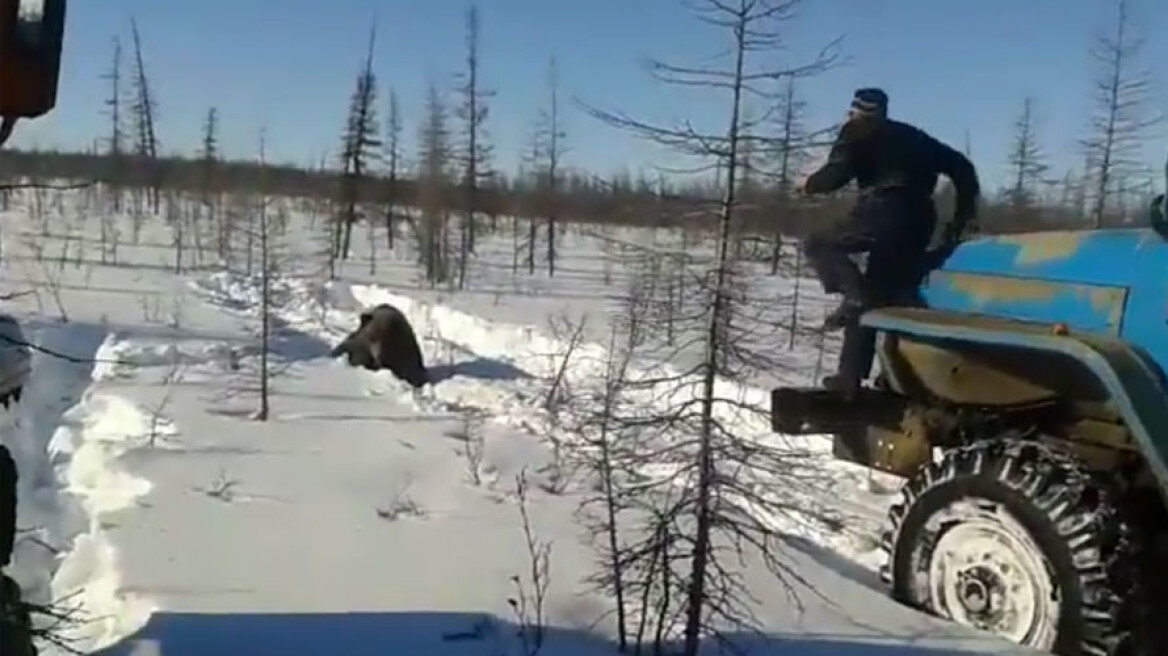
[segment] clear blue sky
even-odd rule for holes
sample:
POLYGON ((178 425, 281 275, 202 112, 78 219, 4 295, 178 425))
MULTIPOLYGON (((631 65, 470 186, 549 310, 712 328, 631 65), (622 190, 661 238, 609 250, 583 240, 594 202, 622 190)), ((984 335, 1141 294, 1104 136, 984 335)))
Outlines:
MULTIPOLYGON (((260 125, 266 126, 272 159, 306 164, 335 149, 354 77, 364 54, 370 21, 376 15, 379 33, 375 64, 381 85, 392 84, 399 94, 410 140, 429 78, 449 88, 464 56, 463 0, 74 0, 70 4, 59 106, 52 116, 23 125, 14 142, 25 146, 83 148, 107 132, 101 102, 108 92, 101 75, 108 66, 115 34, 129 47, 129 18, 137 17, 160 106, 159 130, 164 150, 191 152, 197 143, 202 116, 211 104, 220 108, 225 152, 233 157, 253 154, 260 125)), ((961 147, 969 130, 975 160, 988 184, 996 184, 1003 172, 1011 125, 1026 94, 1036 97, 1043 142, 1058 170, 1082 161, 1072 141, 1082 134, 1088 115, 1091 65, 1086 47, 1093 31, 1112 25, 1112 0, 807 0, 790 27, 789 61, 798 62, 839 34, 854 63, 803 85, 813 125, 825 125, 841 115, 855 86, 881 85, 891 93, 892 112, 961 147)), ((649 79, 637 62, 646 55, 689 64, 725 51, 727 36, 699 22, 676 0, 479 0, 482 23, 483 81, 496 91, 489 126, 501 167, 513 167, 532 118, 545 97, 546 60, 554 53, 560 66, 563 95, 661 122, 691 117, 698 124, 721 125, 722 106, 710 97, 663 87, 649 79)), ((644 144, 585 115, 568 103, 569 162, 600 172, 639 167, 658 156, 644 144)), ((1134 0, 1139 25, 1149 39, 1141 62, 1157 73, 1157 105, 1168 106, 1168 1, 1134 0)), ((1160 128, 1148 159, 1168 152, 1168 129, 1160 128)))

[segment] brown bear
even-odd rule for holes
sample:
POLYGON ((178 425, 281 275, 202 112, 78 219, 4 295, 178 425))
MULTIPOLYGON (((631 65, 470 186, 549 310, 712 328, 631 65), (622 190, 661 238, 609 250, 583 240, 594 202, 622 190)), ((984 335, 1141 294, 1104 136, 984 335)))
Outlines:
POLYGON ((395 377, 418 389, 430 381, 415 333, 407 318, 400 310, 388 304, 380 304, 361 313, 359 327, 329 353, 332 358, 347 354, 348 364, 371 370, 389 369, 395 377))

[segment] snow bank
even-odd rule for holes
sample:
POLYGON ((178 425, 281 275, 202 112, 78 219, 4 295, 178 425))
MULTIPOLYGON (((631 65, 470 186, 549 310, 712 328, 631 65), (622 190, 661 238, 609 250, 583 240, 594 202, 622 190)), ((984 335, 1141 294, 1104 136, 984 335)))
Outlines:
MULTIPOLYGON (((150 608, 146 603, 120 593, 117 555, 103 528, 104 519, 111 513, 133 506, 136 500, 149 492, 150 484, 125 472, 116 464, 142 426, 143 413, 119 397, 95 391, 94 384, 100 373, 85 365, 38 354, 24 398, 3 434, 17 460, 20 477, 18 524, 20 531, 12 573, 33 603, 52 604, 59 610, 72 613, 78 624, 62 627, 63 637, 71 641, 71 647, 83 651, 108 645, 140 628, 149 618, 150 608)), ((76 354, 98 338, 94 326, 66 326, 37 330, 31 338, 55 350, 76 354)), ((114 343, 108 336, 96 349, 94 360, 110 359, 114 343)), ((51 646, 44 653, 55 653, 51 646)))
MULTIPOLYGON (((436 341, 450 342, 479 356, 514 363, 517 367, 538 377, 553 376, 559 363, 551 356, 564 352, 567 345, 560 340, 532 326, 519 326, 495 323, 447 306, 426 303, 371 285, 352 285, 351 294, 363 307, 386 303, 396 306, 413 322, 417 331, 436 341)), ((606 347, 593 343, 585 343, 578 346, 573 357, 575 361, 570 374, 573 378, 586 379, 603 375, 607 353, 606 347)), ((762 435, 771 433, 768 419, 757 414, 734 410, 726 404, 719 404, 716 410, 719 419, 742 435, 762 435)), ((734 400, 753 407, 769 407, 769 391, 745 386, 725 379, 718 379, 715 386, 715 396, 734 400)), ((683 373, 668 363, 641 363, 630 372, 633 378, 675 378, 683 373)), ((826 452, 825 440, 811 438, 787 442, 790 447, 813 451, 826 452)), ((684 400, 661 395, 666 390, 655 390, 647 395, 648 401, 663 407, 684 400)))
MULTIPOLYGON (((378 388, 372 394, 391 394, 423 411, 474 409, 489 416, 492 421, 543 433, 549 420, 541 405, 547 381, 559 365, 555 355, 564 352, 566 344, 537 327, 494 322, 442 304, 426 302, 372 285, 334 283, 316 288, 306 281, 286 279, 279 282, 283 303, 276 309, 280 318, 295 328, 336 342, 358 325, 357 314, 366 307, 388 302, 405 313, 415 328, 432 372, 445 369, 449 376, 416 394, 387 372, 371 374, 378 388)), ((808 512, 797 516, 768 518, 780 531, 810 539, 874 570, 883 559, 876 537, 890 497, 866 492, 871 475, 865 470, 830 458, 830 440, 816 436, 785 436, 772 433, 768 416, 722 404, 716 410, 720 422, 738 435, 787 450, 801 467, 817 467, 828 473, 821 488, 810 482, 770 481, 764 485, 773 493, 790 497, 808 512), (812 517, 822 510, 842 512, 865 520, 849 522, 826 522, 812 517)), ((258 287, 253 279, 220 273, 193 283, 197 291, 228 308, 258 307, 258 287)), ((578 345, 567 377, 577 382, 602 375, 607 348, 594 342, 578 345)), ((719 379, 716 385, 717 396, 762 408, 769 407, 769 391, 719 379)), ((666 410, 695 392, 696 387, 672 385, 640 393, 646 409, 666 410)), ((680 372, 668 363, 641 362, 630 372, 633 378, 668 378, 680 372)))
MULTIPOLYGON (((512 365, 516 371, 537 378, 552 376, 558 363, 554 356, 564 351, 566 344, 535 326, 494 322, 445 305, 425 302, 373 285, 331 283, 323 288, 315 288, 307 281, 281 280, 278 288, 280 296, 290 301, 279 305, 279 315, 294 325, 336 340, 357 326, 357 313, 367 307, 386 302, 400 309, 411 321, 419 338, 451 356, 455 350, 480 358, 512 365)), ((253 279, 226 273, 219 273, 191 283, 194 288, 212 301, 245 313, 259 304, 257 285, 253 279)), ((720 419, 741 435, 772 439, 769 420, 760 414, 736 410, 727 404, 721 404, 717 410, 720 419)), ((607 352, 606 346, 585 342, 576 348, 571 377, 583 379, 602 375, 607 352)), ((720 398, 731 399, 753 407, 769 407, 769 391, 719 378, 714 393, 720 398)), ((642 362, 630 372, 633 377, 675 377, 681 372, 667 363, 642 362)), ((828 453, 827 441, 813 437, 785 437, 784 442, 788 448, 815 453, 828 453)), ((673 404, 681 399, 662 397, 663 389, 646 393, 646 398, 657 404, 673 404)), ((428 364, 434 364, 434 348, 428 350, 428 364)))
MULTIPOLYGON (((758 481, 769 489, 764 493, 786 497, 804 512, 764 518, 778 531, 811 540, 875 571, 885 559, 877 537, 891 497, 871 494, 863 488, 878 479, 887 482, 889 478, 831 458, 831 440, 824 436, 794 436, 774 434, 767 415, 744 409, 770 407, 769 391, 718 378, 714 396, 740 404, 718 403, 714 412, 720 424, 738 436, 790 452, 792 471, 812 467, 831 473, 820 481, 758 481), (867 521, 839 522, 821 519, 840 512, 867 521)), ((555 375, 559 362, 550 355, 564 353, 568 344, 537 328, 493 322, 444 305, 428 303, 371 285, 350 285, 349 293, 361 308, 386 302, 400 309, 411 320, 420 338, 432 348, 450 345, 475 357, 502 361, 534 377, 525 391, 521 381, 491 385, 443 382, 427 391, 454 407, 476 407, 491 414, 495 421, 530 427, 546 426, 546 418, 541 405, 542 382, 555 375)), ((594 342, 577 345, 567 376, 575 382, 603 377, 607 348, 594 342)), ((692 399, 700 388, 673 382, 635 394, 648 410, 665 412, 692 399)), ((668 363, 640 361, 628 372, 632 379, 676 379, 682 372, 668 363)), ((666 475, 668 471, 652 464, 648 469, 666 475)), ((356 316, 351 316, 346 324, 356 326, 356 316)), ((334 320, 342 318, 340 313, 333 313, 334 320)))

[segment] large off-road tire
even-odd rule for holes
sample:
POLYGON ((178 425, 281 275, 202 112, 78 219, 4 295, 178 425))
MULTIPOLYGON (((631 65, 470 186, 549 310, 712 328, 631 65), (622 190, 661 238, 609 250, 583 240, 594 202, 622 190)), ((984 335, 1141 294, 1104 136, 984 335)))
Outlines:
POLYGON ((1104 488, 1087 473, 1079 461, 1064 452, 1030 441, 1005 438, 981 442, 948 451, 939 462, 927 465, 903 487, 904 500, 889 511, 892 526, 884 541, 890 556, 887 573, 895 600, 946 619, 997 635, 1009 641, 1065 656, 1118 654, 1128 641, 1123 600, 1136 583, 1125 569, 1133 552, 1132 537, 1104 488))

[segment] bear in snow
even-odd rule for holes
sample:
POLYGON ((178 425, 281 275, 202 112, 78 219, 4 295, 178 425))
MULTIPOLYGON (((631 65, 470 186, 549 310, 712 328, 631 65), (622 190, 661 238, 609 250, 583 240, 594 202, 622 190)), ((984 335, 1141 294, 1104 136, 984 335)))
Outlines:
POLYGON ((381 304, 360 313, 360 326, 330 352, 330 358, 346 355, 350 365, 363 367, 369 370, 389 369, 395 377, 408 383, 415 388, 419 388, 429 382, 428 374, 414 330, 406 317, 401 311, 389 304, 381 304))

